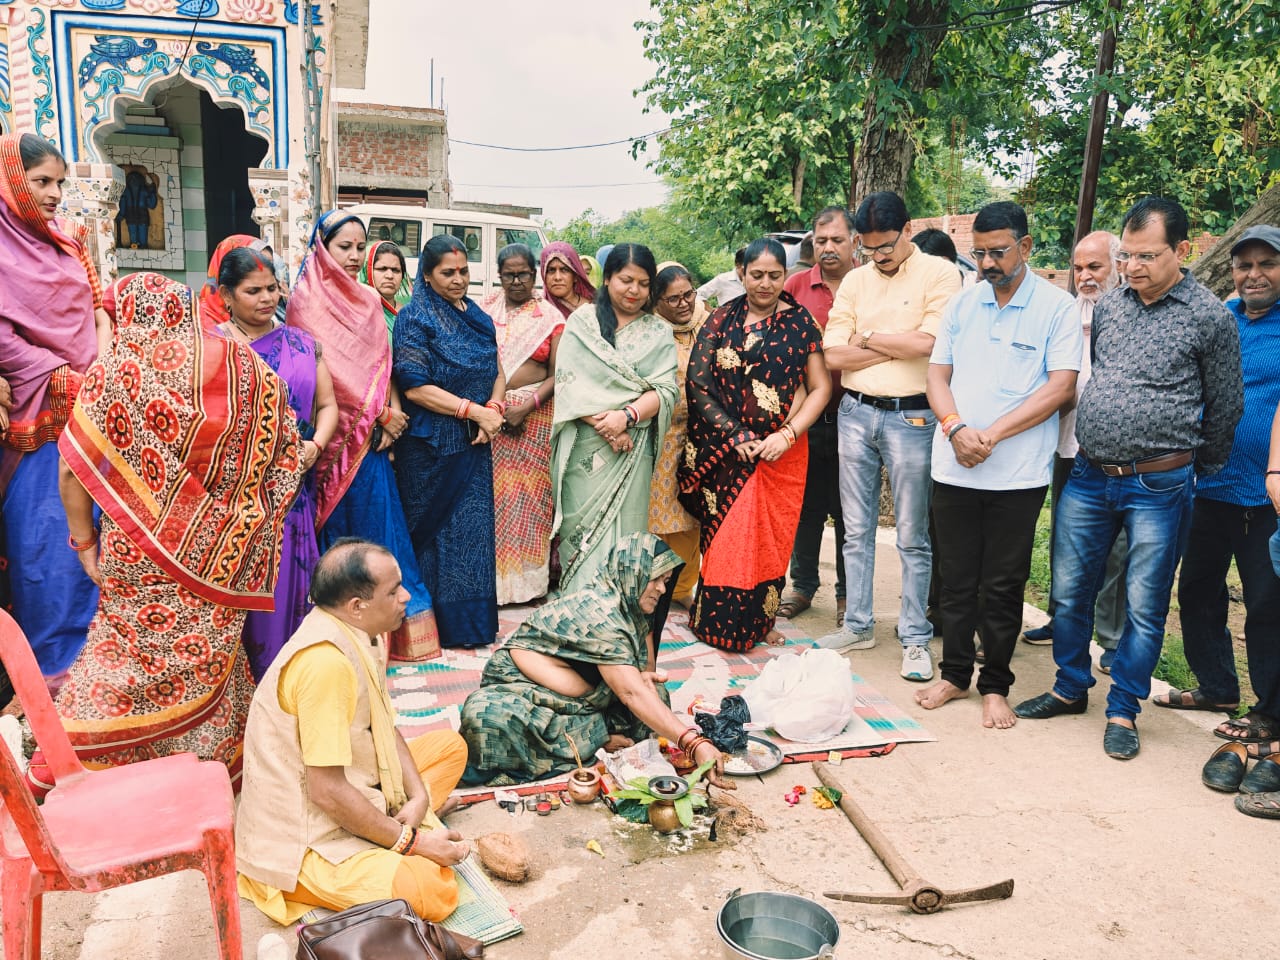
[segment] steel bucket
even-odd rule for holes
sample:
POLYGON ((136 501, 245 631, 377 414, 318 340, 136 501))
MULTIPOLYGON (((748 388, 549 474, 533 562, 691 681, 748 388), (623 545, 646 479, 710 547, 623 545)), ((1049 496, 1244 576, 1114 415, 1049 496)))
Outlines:
POLYGON ((768 892, 741 894, 734 890, 717 914, 717 930, 722 940, 722 956, 728 960, 827 960, 832 956, 840 934, 838 924, 833 915, 818 903, 796 895, 768 892))

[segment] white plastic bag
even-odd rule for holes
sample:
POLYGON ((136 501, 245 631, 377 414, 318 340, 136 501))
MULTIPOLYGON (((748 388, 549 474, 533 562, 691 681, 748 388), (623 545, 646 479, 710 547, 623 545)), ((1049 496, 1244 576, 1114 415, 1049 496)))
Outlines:
POLYGON ((743 692, 753 723, 767 723, 779 736, 792 741, 812 743, 829 739, 840 733, 851 720, 855 704, 854 686, 849 665, 843 656, 832 650, 811 647, 800 654, 786 653, 769 661, 761 673, 743 692))

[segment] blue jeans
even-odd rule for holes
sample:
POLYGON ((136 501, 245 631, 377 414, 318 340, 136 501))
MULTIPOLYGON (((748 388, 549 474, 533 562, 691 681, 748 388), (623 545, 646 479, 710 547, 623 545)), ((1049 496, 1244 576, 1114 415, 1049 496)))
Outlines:
POLYGON ((896 517, 897 547, 901 563, 901 608, 897 631, 903 646, 929 644, 934 632, 925 614, 932 566, 932 550, 927 530, 932 488, 930 474, 932 441, 937 422, 931 410, 894 411, 875 408, 846 395, 841 401, 838 415, 840 496, 845 525, 843 552, 846 578, 847 604, 844 626, 853 631, 866 631, 873 627, 875 537, 878 524, 881 464, 888 473, 896 517), (911 419, 924 421, 921 425, 910 424, 911 419))
POLYGON ((1108 696, 1107 717, 1134 719, 1140 711, 1139 700, 1149 697, 1151 676, 1161 653, 1175 572, 1185 548, 1190 523, 1195 471, 1191 463, 1171 470, 1123 477, 1109 477, 1077 454, 1059 509, 1053 549, 1053 589, 1057 603, 1054 620, 1054 656, 1058 669, 1053 691, 1069 701, 1081 698, 1095 683, 1088 646, 1092 637, 1095 604, 1107 557, 1121 528, 1128 537, 1126 556, 1126 616, 1111 674, 1112 685, 1108 696))

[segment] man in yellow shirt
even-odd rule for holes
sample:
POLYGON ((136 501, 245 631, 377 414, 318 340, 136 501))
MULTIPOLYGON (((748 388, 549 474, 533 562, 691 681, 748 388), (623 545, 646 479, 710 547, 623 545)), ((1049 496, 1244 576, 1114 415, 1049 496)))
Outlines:
POLYGON ((875 645, 873 609, 874 559, 882 465, 888 474, 894 503, 902 587, 897 633, 903 649, 901 676, 920 683, 934 677, 929 643, 934 633, 926 614, 932 558, 928 529, 931 447, 937 423, 926 396, 928 360, 946 303, 961 289, 960 275, 950 261, 923 253, 911 241, 910 219, 904 202, 896 193, 881 191, 866 196, 853 216, 860 255, 867 263, 845 275, 831 309, 823 343, 827 366, 840 372, 844 393, 838 415, 840 496, 845 525, 844 554, 847 606, 841 629, 818 640, 820 646, 833 649, 867 649, 875 645))
POLYGON ((433 732, 406 743, 394 727, 395 716, 385 684, 386 635, 402 624, 408 599, 394 555, 367 540, 342 539, 320 558, 310 586, 315 607, 271 665, 256 691, 247 721, 243 794, 235 829, 240 892, 277 923, 290 924, 315 905, 337 910, 380 899, 403 898, 425 919, 441 921, 457 907, 458 889, 451 867, 467 857, 470 846, 436 816, 461 776, 468 757, 464 740, 452 731, 433 732))

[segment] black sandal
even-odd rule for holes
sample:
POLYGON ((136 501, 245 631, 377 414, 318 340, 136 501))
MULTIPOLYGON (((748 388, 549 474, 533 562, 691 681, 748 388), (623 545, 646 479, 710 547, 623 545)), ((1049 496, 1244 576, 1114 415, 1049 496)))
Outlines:
POLYGON ((1199 688, 1183 691, 1171 688, 1167 695, 1162 700, 1159 694, 1152 698, 1152 703, 1157 706, 1179 710, 1190 710, 1231 713, 1238 709, 1239 702, 1227 704, 1215 704, 1202 694, 1199 688), (1191 699, 1188 703, 1186 698, 1191 699))
POLYGON ((1265 715, 1254 713, 1249 713, 1240 718, 1227 720, 1214 729, 1215 736, 1225 740, 1246 743, 1266 743, 1280 739, 1280 725, 1265 715))

